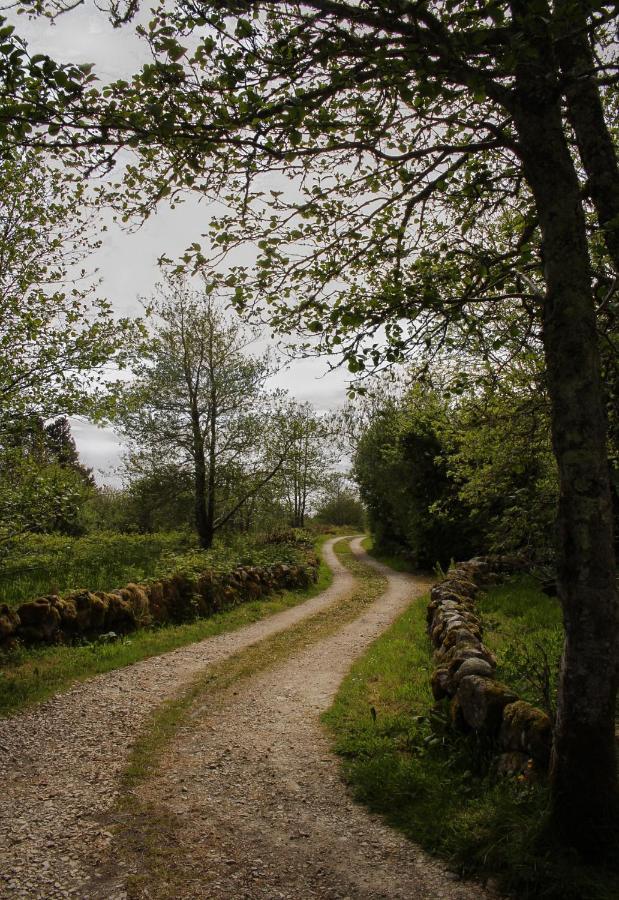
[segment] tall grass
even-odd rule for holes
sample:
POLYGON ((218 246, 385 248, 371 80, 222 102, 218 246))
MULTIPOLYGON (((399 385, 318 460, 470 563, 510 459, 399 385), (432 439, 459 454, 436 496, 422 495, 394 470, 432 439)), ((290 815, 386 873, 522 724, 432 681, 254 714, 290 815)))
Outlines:
POLYGON ((187 551, 196 541, 187 533, 177 532, 140 535, 100 532, 77 538, 58 535, 29 535, 23 538, 18 549, 0 563, 0 602, 16 605, 39 596, 82 588, 93 590, 114 589, 132 581, 139 581, 154 574, 163 555, 187 551))
POLYGON ((555 709, 560 657, 564 638, 561 609, 557 599, 548 597, 541 592, 537 580, 527 576, 518 576, 479 595, 478 607, 482 615, 485 644, 496 653, 498 663, 497 677, 513 688, 520 697, 542 708, 553 717, 555 709))

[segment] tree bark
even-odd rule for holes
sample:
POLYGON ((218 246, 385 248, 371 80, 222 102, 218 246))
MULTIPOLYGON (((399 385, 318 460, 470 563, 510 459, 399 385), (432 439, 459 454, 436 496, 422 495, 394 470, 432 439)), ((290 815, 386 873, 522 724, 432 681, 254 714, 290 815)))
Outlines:
POLYGON ((554 7, 554 21, 558 36, 556 47, 561 71, 566 81, 565 94, 569 119, 575 134, 580 157, 588 179, 589 191, 615 272, 619 275, 619 167, 613 141, 604 116, 604 109, 594 73, 595 62, 587 36, 587 6, 580 0, 556 0, 554 7))
MULTIPOLYGON (((193 440, 194 475, 194 501, 195 521, 200 547, 207 550, 212 546, 213 538, 212 517, 209 521, 209 513, 207 503, 207 471, 205 450, 200 423, 199 412, 194 402, 191 411, 192 432, 193 440)), ((209 480, 211 474, 209 470, 209 480)))
POLYGON ((211 421, 209 451, 209 457, 208 480, 206 513, 207 511, 206 531, 209 549, 214 540, 215 528, 216 494, 216 451, 217 429, 217 402, 213 392, 211 407, 211 421))
POLYGON ((201 548, 210 549, 213 540, 212 527, 209 527, 209 520, 206 500, 207 496, 207 486, 206 463, 203 443, 194 449, 194 498, 195 520, 199 543, 201 548))
POLYGON ((560 477, 557 561, 559 594, 562 605, 566 636, 562 661, 551 771, 552 813, 555 825, 565 840, 587 855, 593 855, 604 846, 613 826, 617 789, 614 727, 619 618, 613 543, 611 501, 599 353, 585 223, 578 180, 563 126, 550 43, 541 16, 527 16, 527 3, 513 2, 514 13, 529 41, 516 70, 516 98, 513 111, 527 179, 535 198, 541 231, 546 290, 543 317, 543 338, 552 411, 552 439, 560 477))

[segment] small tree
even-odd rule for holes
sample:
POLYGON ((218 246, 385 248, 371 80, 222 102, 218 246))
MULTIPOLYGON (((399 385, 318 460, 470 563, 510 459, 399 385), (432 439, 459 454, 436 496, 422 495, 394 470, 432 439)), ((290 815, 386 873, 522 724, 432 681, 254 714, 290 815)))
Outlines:
POLYGON ((171 465, 192 474, 195 522, 201 546, 207 549, 212 545, 215 532, 228 522, 246 502, 274 477, 283 463, 281 448, 270 458, 266 452, 269 420, 272 413, 272 398, 264 387, 271 370, 268 355, 250 356, 248 350, 257 335, 221 310, 215 297, 207 288, 195 290, 184 280, 170 275, 151 303, 150 312, 154 317, 150 335, 139 348, 133 368, 135 380, 125 388, 117 416, 122 431, 132 447, 130 465, 134 472, 146 477, 171 465), (243 462, 244 491, 225 502, 222 490, 222 476, 229 465, 243 462))
POLYGON ((95 487, 89 470, 80 464, 67 421, 62 427, 63 443, 75 453, 74 458, 69 458, 68 450, 60 452, 56 432, 50 437, 50 425, 46 426, 39 416, 33 415, 14 420, 12 429, 0 433, 0 553, 6 553, 17 538, 27 532, 59 532, 65 534, 78 534, 84 529, 81 517, 83 505, 95 487))
POLYGON ((457 484, 448 471, 448 451, 443 438, 444 430, 448 427, 449 415, 447 404, 431 390, 416 387, 409 390, 399 401, 393 400, 373 410, 368 426, 360 438, 354 458, 353 472, 360 489, 361 497, 368 510, 368 517, 378 545, 389 551, 403 553, 421 567, 429 568, 438 563, 448 565, 451 557, 466 558, 476 549, 467 507, 459 501, 457 484))
POLYGON ((280 416, 284 438, 283 442, 288 448, 279 475, 282 487, 283 497, 289 511, 290 520, 293 527, 303 527, 308 510, 324 487, 326 478, 337 458, 337 453, 333 438, 333 425, 327 417, 318 415, 309 403, 297 403, 293 401, 284 407, 280 416))
POLYGON ((316 514, 317 521, 330 525, 343 526, 349 526, 360 529, 364 528, 365 520, 365 511, 357 493, 347 477, 341 473, 333 473, 325 480, 316 514))

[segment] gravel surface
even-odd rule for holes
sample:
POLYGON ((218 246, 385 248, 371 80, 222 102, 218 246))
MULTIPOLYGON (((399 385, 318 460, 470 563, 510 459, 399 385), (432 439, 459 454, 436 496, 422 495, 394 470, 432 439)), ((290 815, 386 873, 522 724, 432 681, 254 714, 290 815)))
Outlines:
POLYGON ((27 712, 0 722, 0 898, 56 898, 93 896, 88 885, 93 869, 108 857, 112 836, 109 825, 116 802, 118 777, 126 765, 131 746, 149 716, 162 701, 172 696, 205 668, 272 634, 286 629, 349 594, 355 581, 335 556, 333 546, 339 537, 326 543, 322 554, 335 575, 330 589, 300 605, 243 628, 96 677, 50 699, 27 712))
MULTIPOLYGON (((381 898, 465 900, 495 896, 477 884, 459 881, 456 876, 350 798, 318 717, 329 705, 352 662, 403 610, 413 597, 427 591, 429 581, 393 571, 374 563, 388 578, 388 589, 365 613, 335 633, 209 702, 181 728, 163 760, 160 774, 137 790, 141 811, 133 816, 135 847, 122 864, 111 859, 89 886, 90 897, 125 897, 128 884, 130 897, 255 900, 330 898, 334 900, 377 900, 381 898), (148 844, 149 822, 162 822, 155 833, 159 846, 148 844), (139 852, 148 849, 148 865, 139 852)), ((367 560, 358 540, 353 542, 353 551, 367 560)))

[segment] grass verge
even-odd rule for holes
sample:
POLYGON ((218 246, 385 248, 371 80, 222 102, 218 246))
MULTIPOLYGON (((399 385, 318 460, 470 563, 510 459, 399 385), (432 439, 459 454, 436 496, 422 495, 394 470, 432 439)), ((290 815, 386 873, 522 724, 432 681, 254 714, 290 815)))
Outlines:
POLYGON ((97 532, 83 537, 74 537, 52 534, 33 534, 22 537, 18 546, 7 557, 0 560, 0 602, 13 606, 40 596, 59 593, 88 586, 90 590, 107 590, 132 582, 138 582, 154 575, 163 557, 186 552, 195 546, 195 538, 186 532, 162 532, 149 535, 123 534, 111 532, 97 532))
MULTIPOLYGON (((95 675, 132 664, 227 631, 232 631, 303 602, 323 591, 332 583, 332 572, 322 561, 317 582, 304 589, 278 593, 269 598, 243 604, 210 617, 179 625, 172 625, 138 630, 127 637, 110 644, 97 642, 73 646, 64 645, 48 647, 23 649, 0 655, 0 716, 7 716, 43 700, 58 692, 95 675)), ((329 536, 325 534, 316 541, 318 552, 329 536)))
POLYGON ((444 709, 434 712, 429 683, 431 660, 425 629, 425 603, 423 599, 417 602, 357 661, 343 683, 333 705, 324 717, 343 765, 343 772, 356 798, 430 852, 444 858, 461 876, 496 877, 502 890, 522 900, 613 900, 619 896, 619 869, 585 866, 554 847, 545 834, 548 800, 547 787, 508 779, 498 782, 485 775, 488 748, 473 737, 467 741, 453 735, 448 728, 444 709))

